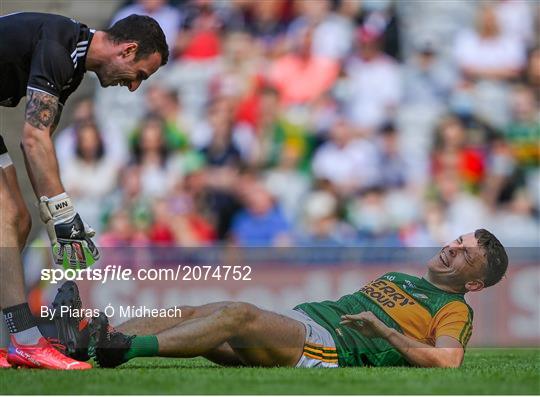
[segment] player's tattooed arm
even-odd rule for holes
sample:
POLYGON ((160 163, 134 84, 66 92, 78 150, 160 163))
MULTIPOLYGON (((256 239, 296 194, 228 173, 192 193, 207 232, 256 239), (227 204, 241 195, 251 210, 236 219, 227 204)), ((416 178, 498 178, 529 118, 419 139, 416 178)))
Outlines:
POLYGON ((27 99, 25 119, 27 123, 36 128, 42 130, 48 130, 52 132, 57 125, 60 117, 61 112, 59 108, 58 98, 47 93, 28 88, 27 93, 27 99))
POLYGON ((21 142, 21 147, 24 153, 27 170, 35 193, 38 198, 42 196, 52 197, 60 193, 65 191, 60 179, 58 164, 51 135, 59 116, 59 102, 58 98, 45 92, 29 88, 27 91, 27 100, 25 118, 25 122, 21 142))
POLYGON ((55 118, 54 119, 53 123, 50 128, 50 134, 52 135, 56 129, 59 123, 61 116, 63 108, 63 107, 62 103, 59 102, 55 118))

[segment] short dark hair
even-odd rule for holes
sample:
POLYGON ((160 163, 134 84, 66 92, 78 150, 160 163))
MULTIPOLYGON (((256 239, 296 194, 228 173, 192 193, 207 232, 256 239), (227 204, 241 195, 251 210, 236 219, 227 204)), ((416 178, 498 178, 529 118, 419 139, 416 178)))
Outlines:
POLYGON ((508 257, 505 248, 497 238, 491 233, 485 229, 477 229, 474 234, 474 235, 478 242, 478 246, 483 248, 486 254, 487 264, 484 281, 485 287, 489 287, 499 282, 505 274, 508 266, 508 257))
POLYGON ((165 65, 168 62, 169 52, 165 36, 159 24, 153 18, 146 16, 133 14, 118 21, 112 26, 104 31, 108 38, 116 44, 128 42, 136 42, 139 46, 134 60, 145 58, 157 51, 161 56, 161 65, 165 65))

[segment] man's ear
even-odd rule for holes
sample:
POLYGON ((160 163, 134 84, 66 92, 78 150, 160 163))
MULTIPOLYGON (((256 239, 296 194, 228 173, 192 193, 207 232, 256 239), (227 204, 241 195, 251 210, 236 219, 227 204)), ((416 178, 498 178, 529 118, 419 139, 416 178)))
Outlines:
POLYGON ((465 289, 469 292, 477 292, 481 291, 484 287, 484 282, 481 280, 472 280, 474 281, 470 281, 465 284, 465 289))
POLYGON ((136 53, 138 49, 138 43, 132 42, 130 43, 125 43, 123 44, 122 53, 122 57, 126 58, 136 54, 136 53))

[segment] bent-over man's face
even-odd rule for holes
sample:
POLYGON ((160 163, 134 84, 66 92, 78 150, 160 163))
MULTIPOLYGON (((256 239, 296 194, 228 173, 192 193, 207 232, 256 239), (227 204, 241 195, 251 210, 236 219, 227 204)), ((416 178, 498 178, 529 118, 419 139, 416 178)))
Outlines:
POLYGON ((126 86, 130 91, 134 91, 140 86, 141 82, 157 71, 161 64, 161 55, 157 52, 151 54, 147 57, 135 60, 137 45, 136 43, 125 43, 119 45, 119 52, 112 57, 109 62, 103 65, 96 73, 102 87, 117 86, 115 85, 126 86))
POLYGON ((463 292, 472 291, 478 291, 482 289, 484 285, 485 273, 487 264, 484 249, 478 246, 478 243, 473 233, 468 233, 457 238, 441 249, 440 252, 431 259, 428 264, 428 273, 430 278, 438 284, 448 286, 463 292))

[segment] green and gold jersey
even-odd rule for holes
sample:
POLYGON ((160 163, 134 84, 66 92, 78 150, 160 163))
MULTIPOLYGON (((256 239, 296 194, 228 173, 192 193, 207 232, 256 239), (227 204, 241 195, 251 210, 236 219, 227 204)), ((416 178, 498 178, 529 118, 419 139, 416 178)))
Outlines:
POLYGON ((335 342, 340 366, 360 366, 364 365, 383 366, 409 365, 402 355, 390 344, 382 338, 366 338, 358 331, 349 327, 340 325, 341 316, 345 314, 355 314, 365 311, 371 311, 388 326, 407 336, 434 347, 437 337, 448 336, 455 338, 465 347, 472 333, 473 310, 465 302, 463 294, 451 293, 441 290, 424 279, 402 273, 392 272, 384 275, 368 284, 359 291, 342 297, 336 301, 311 302, 298 305, 294 309, 300 309, 331 333, 335 342))

